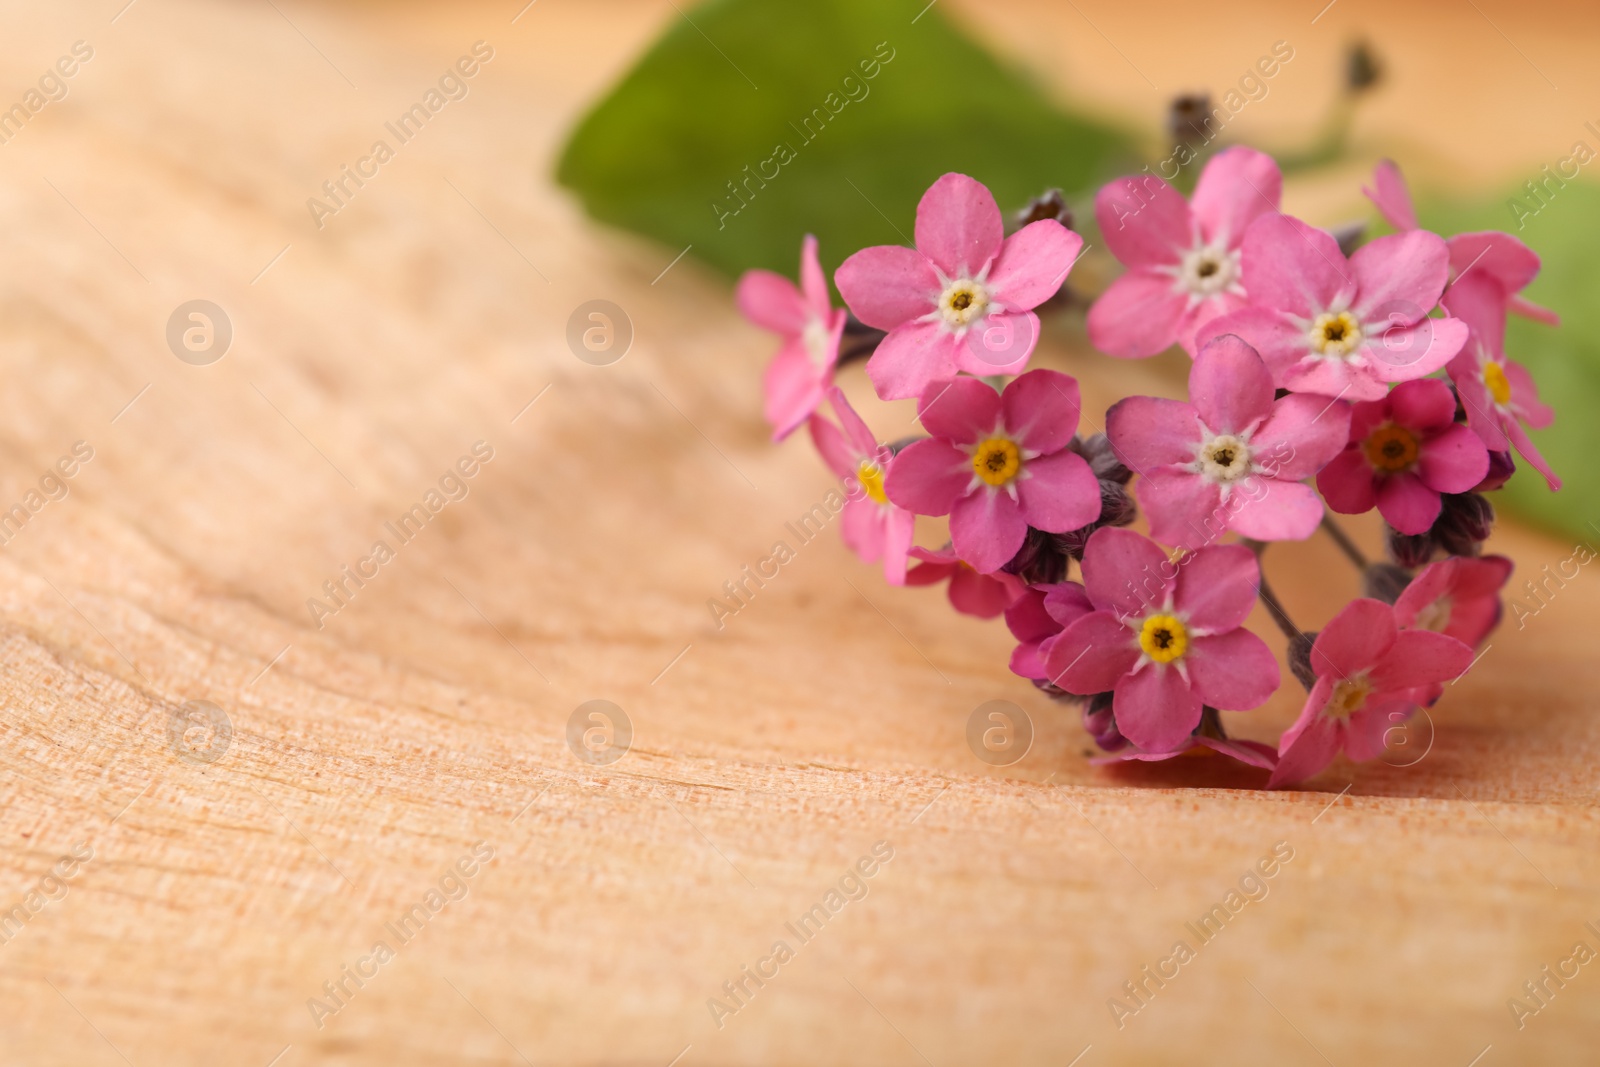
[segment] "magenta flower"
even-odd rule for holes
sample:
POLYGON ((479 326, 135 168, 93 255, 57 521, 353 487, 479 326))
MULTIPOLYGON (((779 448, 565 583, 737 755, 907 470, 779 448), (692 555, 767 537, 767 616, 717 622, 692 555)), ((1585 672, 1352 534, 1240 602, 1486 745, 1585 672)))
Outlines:
POLYGON ((1018 374, 1024 367, 1038 337, 1038 320, 1031 310, 1058 291, 1082 245, 1082 238, 1052 219, 1037 221, 1005 239, 1002 215, 987 187, 965 175, 949 172, 935 182, 919 202, 915 230, 916 249, 880 245, 853 254, 836 272, 835 281, 848 306, 864 324, 888 331, 866 366, 878 395, 885 400, 919 397, 931 383, 952 379, 960 369, 976 375, 1018 374))
POLYGON ((1094 609, 1082 586, 1074 582, 1027 587, 1005 611, 1006 624, 1020 643, 1012 654, 1010 665, 1012 671, 1024 678, 1054 682, 1046 666, 1050 650, 1065 628, 1094 609))
POLYGON ((1170 185, 1152 175, 1117 179, 1101 189, 1095 201, 1096 217, 1109 249, 1129 270, 1113 282, 1089 310, 1087 324, 1091 344, 1110 355, 1147 358, 1177 343, 1194 356, 1196 328, 1246 304, 1239 253, 1247 227, 1261 214, 1278 212, 1283 181, 1277 164, 1268 155, 1238 145, 1219 152, 1203 169, 1190 203, 1170 185))
POLYGON ((743 274, 735 294, 741 311, 749 321, 780 336, 784 343, 768 367, 765 378, 765 416, 774 429, 773 440, 782 440, 811 416, 821 403, 838 359, 840 341, 847 317, 843 309, 832 309, 826 280, 818 259, 816 238, 808 234, 803 241, 801 261, 801 287, 775 272, 754 269, 743 274))
POLYGON ((1449 387, 1437 378, 1401 382, 1383 399, 1354 405, 1348 447, 1317 474, 1317 485, 1331 509, 1342 514, 1361 514, 1376 506, 1386 522, 1401 534, 1425 534, 1440 514, 1442 493, 1463 493, 1473 490, 1489 472, 1489 454, 1483 442, 1468 426, 1455 422, 1456 399, 1449 387))
POLYGON ((993 618, 1002 614, 1026 589, 1026 583, 1015 575, 1000 571, 982 575, 960 559, 950 547, 932 550, 917 546, 910 550, 911 556, 922 561, 908 571, 905 584, 909 586, 925 586, 949 579, 947 594, 951 605, 959 612, 981 618, 993 618))
POLYGON ((1450 636, 1471 647, 1477 647, 1498 624, 1503 613, 1500 591, 1509 579, 1513 568, 1512 560, 1502 556, 1492 555, 1478 558, 1453 557, 1425 566, 1413 579, 1393 605, 1397 623, 1403 630, 1425 630, 1450 636))
POLYGON ((1386 749, 1388 729, 1412 715, 1419 694, 1463 673, 1472 663, 1472 650, 1456 638, 1423 630, 1399 630, 1394 609, 1376 599, 1355 599, 1317 635, 1309 658, 1316 678, 1298 721, 1280 739, 1278 765, 1269 782, 1269 789, 1308 779, 1327 767, 1341 750, 1357 761, 1372 759, 1386 749))
POLYGON ((993 573, 1011 559, 1023 544, 1028 526, 1056 534, 1084 527, 1100 516, 1101 486, 1085 460, 1067 447, 1076 432, 1081 407, 1076 380, 1059 372, 1040 369, 1021 375, 999 393, 980 380, 962 377, 930 390, 919 400, 919 418, 932 437, 912 443, 893 459, 885 485, 890 500, 901 507, 922 515, 949 515, 951 538, 956 554, 982 573, 993 573))
POLYGON ((1107 414, 1107 434, 1118 456, 1141 474, 1135 495, 1149 516, 1152 537, 1188 549, 1212 543, 1229 529, 1258 540, 1297 540, 1309 537, 1322 518, 1322 504, 1314 491, 1300 480, 1311 477, 1346 444, 1350 409, 1343 401, 1294 394, 1275 401, 1272 375, 1256 351, 1237 336, 1222 336, 1209 341, 1194 360, 1189 379, 1190 403, 1147 397, 1130 397, 1113 406, 1107 414))
POLYGON ((1256 600, 1260 573, 1255 555, 1241 544, 1202 548, 1175 565, 1155 542, 1129 530, 1107 527, 1089 538, 1083 563, 1084 588, 1095 610, 1069 625, 1049 649, 1045 659, 1049 677, 1067 691, 1085 696, 1111 690, 1117 730, 1144 753, 1166 753, 1187 745, 1206 704, 1222 710, 1250 710, 1265 702, 1279 686, 1279 668, 1266 643, 1242 626, 1256 600))
POLYGON ((893 585, 905 584, 907 560, 914 533, 914 515, 890 502, 884 491, 885 472, 892 454, 887 446, 880 445, 837 387, 829 389, 828 396, 843 429, 814 414, 809 423, 813 441, 830 469, 851 487, 843 509, 841 533, 844 541, 866 563, 882 560, 886 580, 893 585))
MULTIPOLYGON (((1522 242, 1508 234, 1496 230, 1458 234, 1445 240, 1449 249, 1452 280, 1442 302, 1450 310, 1450 294, 1464 279, 1469 286, 1487 285, 1496 291, 1503 316, 1508 310, 1551 325, 1559 325, 1559 315, 1521 297, 1520 292, 1534 279, 1540 268, 1539 257, 1522 242)), ((1376 166, 1373 187, 1362 189, 1390 224, 1402 231, 1420 229, 1409 191, 1398 168, 1392 161, 1383 160, 1376 166)))
POLYGON ((1453 300, 1452 311, 1470 326, 1471 338, 1466 348, 1449 364, 1448 370, 1467 415, 1467 423, 1491 451, 1504 452, 1513 447, 1544 476, 1552 492, 1562 485, 1530 438, 1524 426, 1538 429, 1551 425, 1554 411, 1539 400, 1535 383, 1526 369, 1504 357, 1504 316, 1493 291, 1480 287, 1462 291, 1453 300))
POLYGON ((1439 236, 1420 230, 1373 239, 1347 260, 1331 235, 1288 216, 1275 214, 1257 218, 1245 235, 1242 250, 1244 286, 1249 296, 1248 306, 1210 321, 1196 336, 1199 344, 1226 333, 1238 334, 1260 351, 1278 387, 1353 400, 1379 400, 1387 390, 1387 383, 1424 377, 1446 365, 1467 339, 1467 325, 1453 318, 1429 319, 1449 276, 1449 251, 1439 236))

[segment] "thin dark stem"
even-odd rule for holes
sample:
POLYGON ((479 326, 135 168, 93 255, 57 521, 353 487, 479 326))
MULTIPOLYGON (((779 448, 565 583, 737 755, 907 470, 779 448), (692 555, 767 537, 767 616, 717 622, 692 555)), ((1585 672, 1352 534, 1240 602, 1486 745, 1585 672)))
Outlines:
MULTIPOLYGON (((1292 641, 1302 636, 1302 632, 1292 621, 1268 582, 1263 569, 1259 569, 1258 597, 1268 609, 1275 623, 1283 634, 1292 641)), ((1262 542, 1246 539, 1244 543, 1256 554, 1259 566, 1266 544, 1262 542)))
POLYGON ((1369 561, 1343 529, 1325 512, 1321 525, 1353 564, 1364 571, 1369 565, 1369 561))

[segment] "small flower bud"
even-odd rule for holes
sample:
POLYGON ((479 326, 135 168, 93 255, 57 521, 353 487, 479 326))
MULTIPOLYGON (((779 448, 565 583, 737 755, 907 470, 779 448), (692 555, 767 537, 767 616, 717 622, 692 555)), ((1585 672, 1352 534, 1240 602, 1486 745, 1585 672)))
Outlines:
POLYGON ((1366 221, 1356 220, 1333 228, 1330 232, 1337 242, 1341 252, 1347 257, 1351 256, 1364 240, 1366 232, 1366 221))
POLYGON ((1364 595, 1393 605, 1411 581, 1413 576, 1409 570, 1393 564, 1380 562, 1369 565, 1363 573, 1364 595))
POLYGON ((1213 116, 1210 94, 1202 93, 1178 95, 1170 104, 1167 119, 1167 132, 1176 145, 1196 146, 1207 142, 1207 126, 1213 116))
POLYGON ((1022 209, 1015 214, 1016 224, 1019 229, 1035 222, 1050 219, 1056 220, 1070 230, 1073 225, 1073 216, 1065 201, 1060 189, 1052 189, 1039 196, 1034 198, 1022 209))
POLYGON ((1074 559, 1081 561, 1089 537, 1097 530, 1106 526, 1127 526, 1137 517, 1137 508, 1127 490, 1118 482, 1103 478, 1099 483, 1101 491, 1102 504, 1100 517, 1085 527, 1054 536, 1059 550, 1074 559))
POLYGON ((1119 458, 1106 435, 1097 433, 1085 438, 1076 436, 1067 446, 1086 460, 1095 476, 1102 480, 1111 480, 1125 486, 1131 479, 1133 473, 1119 458))
POLYGON ((1078 703, 1083 701, 1083 697, 1069 692, 1056 685, 1047 679, 1030 679, 1037 689, 1053 698, 1064 703, 1078 703))
POLYGON ((1391 557, 1399 566, 1413 569, 1423 567, 1432 560, 1438 548, 1430 532, 1416 535, 1406 535, 1386 526, 1386 547, 1391 557))
POLYGON ((1364 41, 1358 41, 1349 46, 1345 59, 1345 82, 1347 90, 1354 94, 1363 92, 1371 88, 1379 82, 1382 76, 1382 69, 1376 57, 1364 41))
POLYGON ((1011 560, 1002 566, 1001 570, 1017 576, 1030 585, 1059 583, 1065 579, 1068 566, 1068 556, 1058 543, 1058 536, 1029 526, 1021 547, 1011 560))
POLYGON ((1083 709, 1083 724, 1085 729, 1101 749, 1108 752, 1116 752, 1127 746, 1128 742, 1120 733, 1116 725, 1112 708, 1113 693, 1107 692, 1092 696, 1083 709))
POLYGON ((1489 451, 1490 462, 1488 472, 1483 480, 1472 491, 1478 493, 1491 491, 1501 488, 1516 470, 1516 466, 1510 451, 1489 451))
POLYGON ((845 328, 841 337, 840 348, 837 364, 841 366, 853 360, 870 357, 886 335, 885 331, 865 325, 852 314, 847 316, 845 328))
POLYGON ((1311 654, 1317 632, 1306 632, 1291 638, 1288 644, 1287 661, 1291 672, 1308 692, 1314 687, 1317 677, 1311 663, 1311 654))
POLYGON ((1443 494, 1441 514, 1430 532, 1436 544, 1447 554, 1459 556, 1478 556, 1481 551, 1481 543, 1490 537, 1494 520, 1493 507, 1485 497, 1475 492, 1462 494, 1443 494))

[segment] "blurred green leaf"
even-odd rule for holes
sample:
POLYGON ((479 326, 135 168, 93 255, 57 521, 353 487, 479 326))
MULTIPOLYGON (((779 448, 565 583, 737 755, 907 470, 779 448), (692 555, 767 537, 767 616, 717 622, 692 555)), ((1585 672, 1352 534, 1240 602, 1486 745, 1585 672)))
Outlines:
POLYGON ((579 124, 559 163, 557 179, 579 194, 592 216, 656 238, 674 250, 693 244, 693 254, 731 274, 759 266, 795 275, 802 235, 816 233, 827 268, 868 244, 909 243, 916 202, 940 173, 960 170, 986 183, 1007 211, 1052 186, 1079 192, 1131 157, 1123 133, 1057 109, 1034 86, 971 42, 925 0, 713 0, 672 19, 667 31, 614 90, 579 124), (794 154, 785 165, 774 151, 781 145, 794 154))
POLYGON ((1543 259, 1540 275, 1523 295, 1560 313, 1562 325, 1553 327, 1512 315, 1507 336, 1507 356, 1527 366, 1537 382, 1541 398, 1556 410, 1555 423, 1548 429, 1530 434, 1565 486, 1552 494, 1541 477, 1524 462, 1505 490, 1495 495, 1496 503, 1554 530, 1593 541, 1597 534, 1590 522, 1600 523, 1600 465, 1588 462, 1600 448, 1600 305, 1594 295, 1600 276, 1600 184, 1571 182, 1554 192, 1542 207, 1521 190, 1494 202, 1469 206, 1422 203, 1421 224, 1442 234, 1491 229, 1507 231, 1527 243, 1543 259), (1538 214, 1522 217, 1522 228, 1508 203, 1513 197, 1538 214))

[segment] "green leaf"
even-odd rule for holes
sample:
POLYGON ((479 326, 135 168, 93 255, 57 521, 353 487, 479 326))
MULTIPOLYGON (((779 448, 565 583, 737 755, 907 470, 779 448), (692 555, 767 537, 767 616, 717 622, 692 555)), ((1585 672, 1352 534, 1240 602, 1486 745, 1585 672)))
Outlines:
POLYGON ((1507 357, 1525 365, 1535 378, 1541 398, 1555 409, 1554 425, 1530 435, 1565 486, 1553 494, 1538 473, 1519 460, 1519 471, 1503 491, 1494 495, 1497 503, 1553 530, 1593 541, 1598 533, 1589 523, 1600 520, 1600 465, 1592 461, 1600 449, 1600 303, 1594 296, 1600 273, 1600 184, 1569 182, 1562 188, 1551 187, 1543 207, 1522 189, 1489 204, 1465 205, 1423 204, 1421 224, 1444 235, 1477 230, 1500 229, 1521 238, 1542 258, 1541 274, 1523 295, 1560 313, 1562 325, 1553 327, 1512 315, 1507 334, 1507 357), (1513 211, 1512 200, 1538 214, 1513 211))
POLYGON ((909 244, 917 199, 940 174, 960 170, 988 184, 1004 210, 1019 206, 1051 186, 1079 192, 1132 158, 1123 133, 1057 109, 1033 86, 967 39, 924 0, 713 0, 673 19, 666 33, 575 131, 558 166, 557 179, 578 194, 592 216, 658 239, 674 251, 692 244, 693 254, 731 274, 758 266, 794 275, 803 234, 816 233, 825 265, 835 266, 858 248, 882 243, 909 244))

